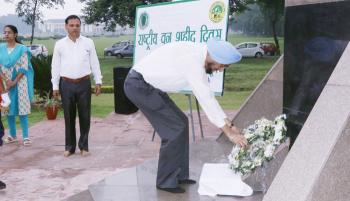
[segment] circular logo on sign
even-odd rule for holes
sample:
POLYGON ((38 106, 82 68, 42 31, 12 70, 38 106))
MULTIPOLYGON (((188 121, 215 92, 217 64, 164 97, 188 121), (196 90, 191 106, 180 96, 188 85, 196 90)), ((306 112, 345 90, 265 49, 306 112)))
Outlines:
POLYGON ((214 3, 213 3, 211 7, 210 6, 209 16, 210 20, 215 23, 217 23, 221 21, 225 16, 225 4, 223 2, 219 1, 218 1, 214 3))
POLYGON ((149 23, 149 15, 145 12, 141 14, 139 18, 139 22, 138 24, 140 29, 144 29, 148 27, 149 23))

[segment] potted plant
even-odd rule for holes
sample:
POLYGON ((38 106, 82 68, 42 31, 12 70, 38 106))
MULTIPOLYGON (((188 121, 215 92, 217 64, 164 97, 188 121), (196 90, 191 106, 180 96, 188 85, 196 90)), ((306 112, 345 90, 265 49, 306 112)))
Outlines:
POLYGON ((48 120, 55 120, 57 116, 58 110, 60 106, 60 101, 57 99, 53 97, 50 97, 49 93, 46 97, 45 105, 46 115, 48 120))

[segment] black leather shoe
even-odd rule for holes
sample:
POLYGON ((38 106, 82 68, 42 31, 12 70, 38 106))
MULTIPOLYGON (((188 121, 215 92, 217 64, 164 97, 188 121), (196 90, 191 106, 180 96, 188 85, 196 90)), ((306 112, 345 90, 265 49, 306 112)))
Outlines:
POLYGON ((4 182, 0 181, 0 190, 1 190, 6 188, 6 184, 4 182))
POLYGON ((189 179, 185 179, 183 180, 179 180, 178 183, 181 184, 196 184, 196 181, 194 180, 189 179))
POLYGON ((162 188, 157 186, 157 189, 172 193, 185 193, 185 190, 180 187, 172 188, 162 188))

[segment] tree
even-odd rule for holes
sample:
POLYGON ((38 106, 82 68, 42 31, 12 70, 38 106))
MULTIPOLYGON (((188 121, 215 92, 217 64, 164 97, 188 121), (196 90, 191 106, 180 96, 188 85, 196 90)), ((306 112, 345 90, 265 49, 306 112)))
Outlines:
POLYGON ((229 0, 230 14, 236 13, 240 13, 244 12, 244 11, 249 9, 248 5, 251 4, 255 3, 255 0, 229 0))
MULTIPOLYGON (((237 32, 241 32, 248 35, 261 36, 273 36, 272 32, 270 20, 262 11, 262 9, 259 5, 255 4, 253 4, 249 6, 249 7, 245 12, 235 15, 233 20, 231 29, 237 32)), ((284 22, 283 18, 277 22, 276 27, 276 32, 278 36, 282 36, 284 34, 283 31, 283 26, 284 22)))
MULTIPOLYGON (((136 11, 136 7, 141 5, 145 5, 163 2, 168 2, 172 0, 132 0, 128 1, 118 0, 79 0, 82 2, 86 3, 86 7, 83 10, 85 22, 89 24, 96 23, 104 23, 107 31, 114 31, 117 25, 124 26, 128 25, 132 27, 134 26, 135 17, 136 11)), ((235 12, 242 12, 246 9, 248 4, 254 2, 254 0, 229 0, 230 4, 230 13, 235 12)))
POLYGON ((34 37, 35 23, 38 22, 42 22, 42 19, 43 15, 41 9, 45 7, 46 8, 50 9, 51 8, 56 8, 56 6, 60 6, 59 5, 63 7, 64 3, 64 0, 21 0, 17 3, 16 10, 16 11, 19 17, 24 17, 23 21, 27 24, 32 26, 32 32, 31 37, 30 44, 32 44, 34 37))
POLYGON ((281 20, 284 14, 284 0, 257 0, 257 4, 261 7, 263 13, 270 21, 270 23, 275 44, 277 48, 277 54, 280 55, 280 48, 277 35, 276 29, 276 25, 279 20, 281 20))
POLYGON ((132 27, 134 25, 134 21, 136 12, 136 7, 142 5, 164 2, 168 2, 171 0, 132 0, 128 1, 118 0, 79 0, 85 3, 86 7, 83 9, 84 17, 85 22, 89 24, 96 23, 105 23, 107 31, 114 31, 117 25, 124 26, 128 25, 132 27))

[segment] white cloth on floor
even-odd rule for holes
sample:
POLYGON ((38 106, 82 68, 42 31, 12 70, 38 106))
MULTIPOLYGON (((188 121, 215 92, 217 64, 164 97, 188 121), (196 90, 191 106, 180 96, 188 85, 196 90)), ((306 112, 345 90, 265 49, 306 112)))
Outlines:
POLYGON ((202 195, 206 195, 213 196, 220 195, 243 196, 249 196, 253 194, 252 188, 243 182, 240 175, 235 174, 233 170, 229 169, 229 164, 225 163, 214 164, 210 163, 204 163, 202 171, 199 182, 198 194, 202 195))

